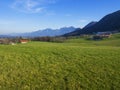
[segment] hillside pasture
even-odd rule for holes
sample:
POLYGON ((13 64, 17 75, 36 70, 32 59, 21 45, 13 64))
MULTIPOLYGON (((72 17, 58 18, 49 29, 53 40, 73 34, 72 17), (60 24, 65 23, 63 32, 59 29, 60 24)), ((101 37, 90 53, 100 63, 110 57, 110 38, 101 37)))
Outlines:
POLYGON ((79 39, 70 39, 63 43, 37 42, 31 42, 24 44, 18 44, 14 46, 8 45, 0 45, 0 89, 3 90, 120 90, 120 39, 115 39, 99 41, 89 41, 82 39, 77 38, 79 39))

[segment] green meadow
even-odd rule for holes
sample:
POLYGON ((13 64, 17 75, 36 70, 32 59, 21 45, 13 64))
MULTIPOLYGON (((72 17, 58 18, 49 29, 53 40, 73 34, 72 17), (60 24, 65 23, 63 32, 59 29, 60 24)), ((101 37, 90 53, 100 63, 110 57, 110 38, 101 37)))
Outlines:
POLYGON ((111 37, 112 38, 102 40, 100 41, 87 40, 83 38, 79 38, 69 39, 62 43, 40 42, 30 42, 25 44, 9 45, 0 45, 0 90, 120 90, 120 34, 116 34, 111 37))

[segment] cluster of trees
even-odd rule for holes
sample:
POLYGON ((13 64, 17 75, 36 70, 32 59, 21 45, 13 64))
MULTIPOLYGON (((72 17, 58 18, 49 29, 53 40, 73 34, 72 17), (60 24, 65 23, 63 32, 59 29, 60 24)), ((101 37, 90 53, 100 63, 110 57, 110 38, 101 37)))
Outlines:
POLYGON ((0 40, 0 44, 9 44, 16 43, 20 43, 21 38, 22 39, 26 39, 30 41, 38 41, 49 42, 53 42, 62 43, 66 41, 68 39, 72 39, 83 38, 87 40, 102 40, 103 38, 103 37, 95 35, 89 35, 83 34, 85 35, 75 36, 64 37, 60 36, 52 37, 47 36, 43 37, 31 37, 33 38, 25 37, 27 38, 22 37, 18 37, 6 38, 1 38, 0 40))
POLYGON ((14 37, 10 38, 12 37, 8 38, 0 38, 0 44, 9 44, 16 43, 20 43, 20 40, 23 39, 28 39, 30 41, 37 41, 50 42, 55 42, 60 43, 64 42, 67 38, 68 37, 51 37, 45 36, 47 37, 35 37, 31 38, 27 37, 29 38, 19 37, 14 37))
POLYGON ((19 43, 21 38, 23 37, 9 37, 7 38, 0 38, 0 44, 3 44, 7 45, 8 44, 19 43))
POLYGON ((52 42, 56 42, 60 43, 65 41, 67 38, 65 37, 51 37, 45 36, 47 37, 39 37, 31 38, 31 41, 39 41, 52 42))

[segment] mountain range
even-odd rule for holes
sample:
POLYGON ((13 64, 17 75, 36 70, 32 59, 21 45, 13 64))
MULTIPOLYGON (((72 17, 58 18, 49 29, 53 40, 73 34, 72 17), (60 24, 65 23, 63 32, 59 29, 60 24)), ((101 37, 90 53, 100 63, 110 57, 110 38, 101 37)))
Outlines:
POLYGON ((35 37, 50 36, 77 36, 83 34, 91 34, 99 32, 104 32, 109 31, 113 32, 114 31, 120 32, 120 10, 117 11, 112 13, 111 13, 105 16, 99 21, 97 22, 98 21, 93 21, 88 24, 83 28, 82 29, 80 28, 76 28, 72 26, 70 27, 65 27, 58 29, 53 29, 47 28, 49 29, 40 30, 32 32, 24 33, 16 33, 5 35, 0 35, 0 37, 15 37, 13 36, 17 37, 15 36, 30 37, 35 37))
POLYGON ((62 35, 66 33, 72 32, 72 31, 76 30, 76 28, 72 26, 70 27, 65 27, 58 29, 53 29, 47 28, 49 29, 39 30, 34 32, 24 33, 13 33, 8 35, 11 36, 16 36, 29 37, 37 37, 42 36, 40 37, 45 36, 57 36, 62 35))
POLYGON ((100 20, 101 21, 96 22, 92 22, 87 25, 82 29, 78 29, 74 31, 63 35, 64 36, 75 36, 83 34, 90 34, 100 32, 112 31, 111 32, 115 31, 119 32, 120 30, 120 10, 118 11, 117 11, 107 15, 100 20))

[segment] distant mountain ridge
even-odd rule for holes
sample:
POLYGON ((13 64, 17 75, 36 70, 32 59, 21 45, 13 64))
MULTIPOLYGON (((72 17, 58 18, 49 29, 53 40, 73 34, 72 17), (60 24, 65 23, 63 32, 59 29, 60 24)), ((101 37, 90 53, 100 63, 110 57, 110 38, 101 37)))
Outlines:
POLYGON ((93 23, 93 25, 88 25, 83 28, 84 29, 79 29, 78 31, 78 29, 74 31, 64 35, 65 36, 74 36, 84 34, 90 34, 99 32, 114 31, 120 31, 120 10, 118 11, 117 11, 107 15, 104 17, 98 22, 93 23))
POLYGON ((24 33, 17 33, 5 35, 0 35, 2 37, 8 37, 8 36, 12 37, 16 36, 29 37, 35 37, 50 36, 77 36, 83 34, 91 34, 99 32, 104 32, 109 31, 114 32, 112 31, 120 32, 120 10, 117 11, 112 13, 111 13, 105 16, 99 21, 98 22, 94 21, 93 21, 88 24, 83 28, 82 29, 80 28, 76 28, 72 26, 70 27, 65 27, 58 29, 53 29, 47 28, 49 29, 39 30, 34 32, 24 33))
POLYGON ((58 29, 52 29, 48 28, 43 30, 39 30, 34 32, 24 33, 18 33, 8 34, 11 36, 18 36, 29 37, 33 37, 46 36, 58 36, 62 35, 66 33, 72 32, 72 31, 76 30, 76 28, 72 26, 70 27, 65 27, 58 29))

